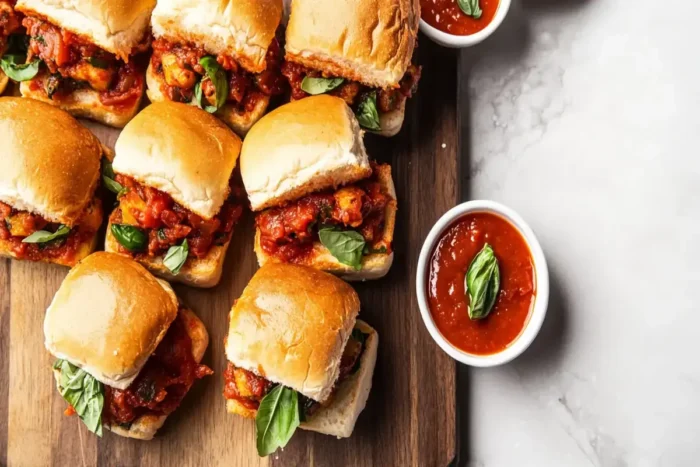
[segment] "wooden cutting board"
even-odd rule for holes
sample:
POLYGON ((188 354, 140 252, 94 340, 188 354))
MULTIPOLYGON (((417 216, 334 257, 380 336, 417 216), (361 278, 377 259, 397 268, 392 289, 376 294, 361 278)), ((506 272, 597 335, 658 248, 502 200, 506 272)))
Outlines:
MULTIPOLYGON (((203 361, 214 369, 216 374, 196 383, 181 406, 168 420, 155 439, 147 442, 127 439, 106 432, 101 440, 87 431, 77 417, 64 417, 65 403, 56 390, 50 369, 53 359, 43 347, 43 314, 68 270, 63 267, 0 259, 0 465, 42 465, 243 466, 446 466, 455 459, 457 442, 455 363, 433 343, 421 320, 415 297, 415 271, 418 254, 427 232, 441 214, 457 203, 459 176, 459 140, 457 118, 457 55, 422 38, 418 56, 424 71, 418 95, 408 102, 405 126, 399 136, 389 140, 368 135, 366 141, 371 157, 391 164, 400 206, 394 242, 395 260, 389 275, 381 280, 355 284, 362 301, 361 318, 377 328, 380 338, 378 360, 368 405, 360 417, 352 438, 343 440, 299 430, 284 451, 260 460, 255 451, 254 422, 225 413, 222 376, 226 363, 223 347, 228 311, 258 266, 253 251, 252 215, 248 214, 236 228, 220 286, 206 291, 176 285, 177 294, 204 320, 212 340, 203 361)), ((118 131, 87 122, 105 144, 113 148, 118 131)))

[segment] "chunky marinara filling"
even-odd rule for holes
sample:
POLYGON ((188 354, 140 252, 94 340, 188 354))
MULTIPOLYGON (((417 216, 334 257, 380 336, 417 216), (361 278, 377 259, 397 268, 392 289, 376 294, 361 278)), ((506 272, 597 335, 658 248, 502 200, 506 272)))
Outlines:
POLYGON ((148 237, 147 248, 143 251, 132 251, 120 245, 120 252, 136 256, 146 254, 152 257, 164 254, 171 246, 182 243, 183 239, 187 239, 190 257, 205 258, 213 245, 223 245, 230 239, 233 229, 243 212, 243 206, 240 201, 244 195, 235 176, 231 179, 229 196, 216 216, 207 220, 187 209, 174 201, 170 195, 154 188, 142 185, 130 177, 117 173, 116 180, 128 191, 119 198, 120 206, 111 214, 110 221, 114 224, 128 224, 140 228, 148 237))
MULTIPOLYGON (((156 73, 164 80, 162 91, 172 101, 189 103, 193 100, 196 83, 201 83, 202 97, 209 105, 216 106, 216 89, 212 81, 206 75, 200 60, 209 54, 202 48, 190 43, 173 43, 161 37, 153 41, 153 53, 151 57, 151 64, 156 73)), ((278 42, 275 38, 268 49, 266 57, 266 70, 257 75, 244 70, 234 59, 224 54, 216 57, 217 62, 226 72, 229 88, 227 103, 233 105, 241 112, 251 112, 262 98, 283 93, 286 88, 286 83, 280 72, 281 50, 278 42)))
POLYGON ((83 38, 37 17, 29 16, 22 21, 30 38, 27 62, 37 59, 42 61, 48 73, 43 82, 36 80, 30 84, 37 89, 42 86, 50 99, 62 99, 76 89, 89 88, 99 92, 99 99, 103 105, 118 106, 132 106, 141 97, 144 87, 143 71, 132 61, 125 63, 113 54, 102 49, 83 38))
MULTIPOLYGON (((387 113, 397 109, 403 101, 409 98, 416 92, 421 73, 421 67, 411 63, 397 88, 383 89, 373 89, 358 82, 346 80, 338 87, 327 93, 341 98, 356 111, 358 105, 368 93, 376 91, 377 107, 380 112, 387 113)), ((302 82, 306 76, 332 78, 324 72, 313 70, 302 65, 286 61, 282 66, 282 73, 287 79, 291 87, 291 96, 294 101, 310 96, 302 88, 302 82)))
POLYGON ((9 243, 11 250, 17 258, 38 261, 50 259, 69 263, 73 261, 80 246, 90 241, 100 227, 102 219, 102 211, 101 202, 97 199, 93 199, 66 235, 44 243, 26 243, 22 241, 37 231, 44 231, 53 233, 59 230, 61 224, 52 222, 36 214, 15 209, 7 204, 0 202, 0 241, 9 243))
MULTIPOLYGON (((275 385, 264 378, 244 369, 237 367, 229 362, 224 374, 224 398, 232 400, 249 410, 256 411, 259 407, 260 403, 265 396, 275 385)), ((365 348, 365 335, 355 329, 346 345, 340 362, 339 375, 334 387, 333 393, 341 383, 358 370, 360 358, 365 348)), ((310 416, 323 405, 329 405, 333 398, 333 394, 322 404, 300 394, 305 415, 310 416)))
POLYGON ((17 32, 21 27, 22 19, 22 15, 14 10, 15 0, 0 0, 0 57, 4 52, 8 44, 8 37, 15 32, 17 32))
POLYGON ((389 253, 391 249, 391 243, 384 240, 383 235, 386 207, 392 199, 379 182, 378 172, 382 170, 390 171, 389 166, 372 163, 373 173, 369 178, 336 190, 310 194, 296 201, 283 206, 265 210, 256 217, 256 224, 260 231, 260 243, 263 250, 268 254, 287 262, 302 261, 312 250, 314 241, 318 241, 318 228, 323 225, 330 225, 359 232, 371 249, 389 253))
POLYGON ((178 407, 195 380, 214 373, 206 366, 196 362, 192 353, 192 341, 187 331, 188 321, 181 309, 163 339, 140 372, 138 376, 127 389, 121 390, 105 386, 105 401, 103 418, 106 422, 124 425, 143 415, 168 415, 178 407))

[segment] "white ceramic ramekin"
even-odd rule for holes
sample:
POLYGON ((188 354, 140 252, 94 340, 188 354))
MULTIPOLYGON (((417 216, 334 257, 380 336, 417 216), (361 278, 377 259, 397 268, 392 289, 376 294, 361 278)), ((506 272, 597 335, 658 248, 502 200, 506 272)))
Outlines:
POLYGON ((420 21, 420 30, 428 37, 435 42, 443 46, 451 48, 463 48, 472 46, 481 42, 491 35, 502 23, 510 7, 511 0, 500 0, 499 4, 493 19, 484 29, 476 33, 469 35, 455 35, 443 32, 432 26, 421 18, 420 21))
POLYGON ((509 362, 524 352, 534 340, 540 330, 546 314, 549 296, 549 279, 547 263, 540 245, 533 231, 518 214, 509 208, 496 202, 485 200, 476 200, 461 204, 451 209, 440 218, 430 231, 422 247, 418 261, 416 281, 416 290, 420 311, 425 325, 433 339, 446 353, 459 362, 476 367, 489 367, 496 366, 509 362), (533 259, 536 285, 535 301, 525 328, 512 344, 499 353, 488 355, 477 355, 468 353, 455 347, 441 334, 432 318, 427 297, 427 283, 430 260, 433 252, 443 233, 458 219, 468 214, 477 212, 489 212, 504 218, 516 227, 526 241, 533 259))

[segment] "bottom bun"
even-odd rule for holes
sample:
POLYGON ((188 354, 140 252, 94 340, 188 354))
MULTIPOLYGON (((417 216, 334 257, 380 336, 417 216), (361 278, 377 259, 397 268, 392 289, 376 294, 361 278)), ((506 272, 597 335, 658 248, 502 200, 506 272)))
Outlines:
POLYGON ((380 126, 381 130, 373 133, 386 137, 392 137, 399 133, 403 124, 405 113, 406 99, 403 99, 397 108, 392 111, 380 114, 380 126))
MULTIPOLYGON (((117 424, 104 423, 103 427, 118 435, 125 437, 143 440, 151 440, 167 419, 167 415, 158 416, 156 415, 144 415, 137 418, 127 427, 117 424)), ((207 330, 201 320, 190 310, 186 308, 181 308, 187 322, 185 327, 192 342, 192 353, 196 362, 200 363, 209 344, 209 338, 207 330)), ((60 380, 60 370, 54 370, 54 375, 58 384, 60 380)))
MULTIPOLYGON (((155 275, 169 281, 182 283, 190 286, 202 288, 210 288, 216 286, 221 279, 226 253, 230 244, 230 240, 222 245, 213 245, 205 258, 189 258, 178 274, 174 276, 163 263, 164 256, 134 258, 155 275)), ((105 242, 105 251, 122 254, 119 243, 111 232, 111 220, 107 227, 105 242)))
POLYGON ((88 118, 116 128, 122 128, 136 115, 142 98, 135 100, 131 106, 111 106, 103 104, 99 98, 99 92, 92 89, 78 89, 61 99, 53 100, 46 95, 44 83, 45 74, 41 74, 29 81, 25 81, 20 84, 20 91, 22 96, 31 98, 51 104, 64 110, 76 117, 88 118))
MULTIPOLYGON (((75 254, 72 259, 68 260, 61 258, 45 258, 38 261, 41 262, 56 264, 64 266, 72 267, 95 250, 97 245, 97 232, 90 239, 80 244, 77 249, 75 254)), ((10 241, 0 239, 0 257, 6 257, 16 259, 18 259, 16 254, 13 249, 10 241)))
MULTIPOLYGON (((268 96, 265 96, 258 100, 253 110, 249 112, 240 113, 234 105, 226 104, 218 110, 214 114, 225 123, 236 133, 241 137, 244 137, 250 129, 265 113, 268 107, 270 100, 268 96)), ((151 102, 156 102, 163 101, 167 99, 161 88, 165 83, 162 77, 155 73, 150 63, 146 75, 147 90, 146 93, 151 102)), ((192 104, 195 105, 193 100, 192 104)))
POLYGON ((341 438, 346 438, 351 436, 360 413, 364 410, 372 385, 372 378, 377 358, 378 340, 378 333, 366 323, 358 319, 354 327, 367 335, 365 343, 365 348, 361 356, 359 369, 339 386, 333 397, 332 403, 328 406, 322 407, 312 416, 300 425, 302 429, 313 431, 341 438))
POLYGON ((9 81, 9 78, 5 75, 3 71, 0 70, 0 94, 2 94, 5 90, 9 81))

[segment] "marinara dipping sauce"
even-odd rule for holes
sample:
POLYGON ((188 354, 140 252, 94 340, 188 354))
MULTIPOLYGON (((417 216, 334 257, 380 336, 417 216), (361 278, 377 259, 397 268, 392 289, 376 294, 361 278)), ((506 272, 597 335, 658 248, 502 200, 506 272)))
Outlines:
POLYGON ((479 355, 488 355, 500 352, 516 340, 527 324, 536 294, 534 263, 528 247, 520 232, 509 222, 498 215, 486 212, 467 214, 455 222, 443 233, 430 259, 428 275, 428 300, 432 317, 441 334, 454 346, 468 353, 479 355), (468 296, 465 292, 465 276, 473 258, 481 251, 486 242, 492 247, 500 267, 500 291, 493 309, 484 319, 470 320, 468 313, 468 296))
POLYGON ((499 0, 479 0, 479 5, 482 11, 482 15, 477 19, 467 15, 458 7, 457 0, 421 0, 421 15, 422 19, 432 26, 446 33, 456 35, 470 35, 480 31, 486 27, 493 19, 498 8, 499 0))

